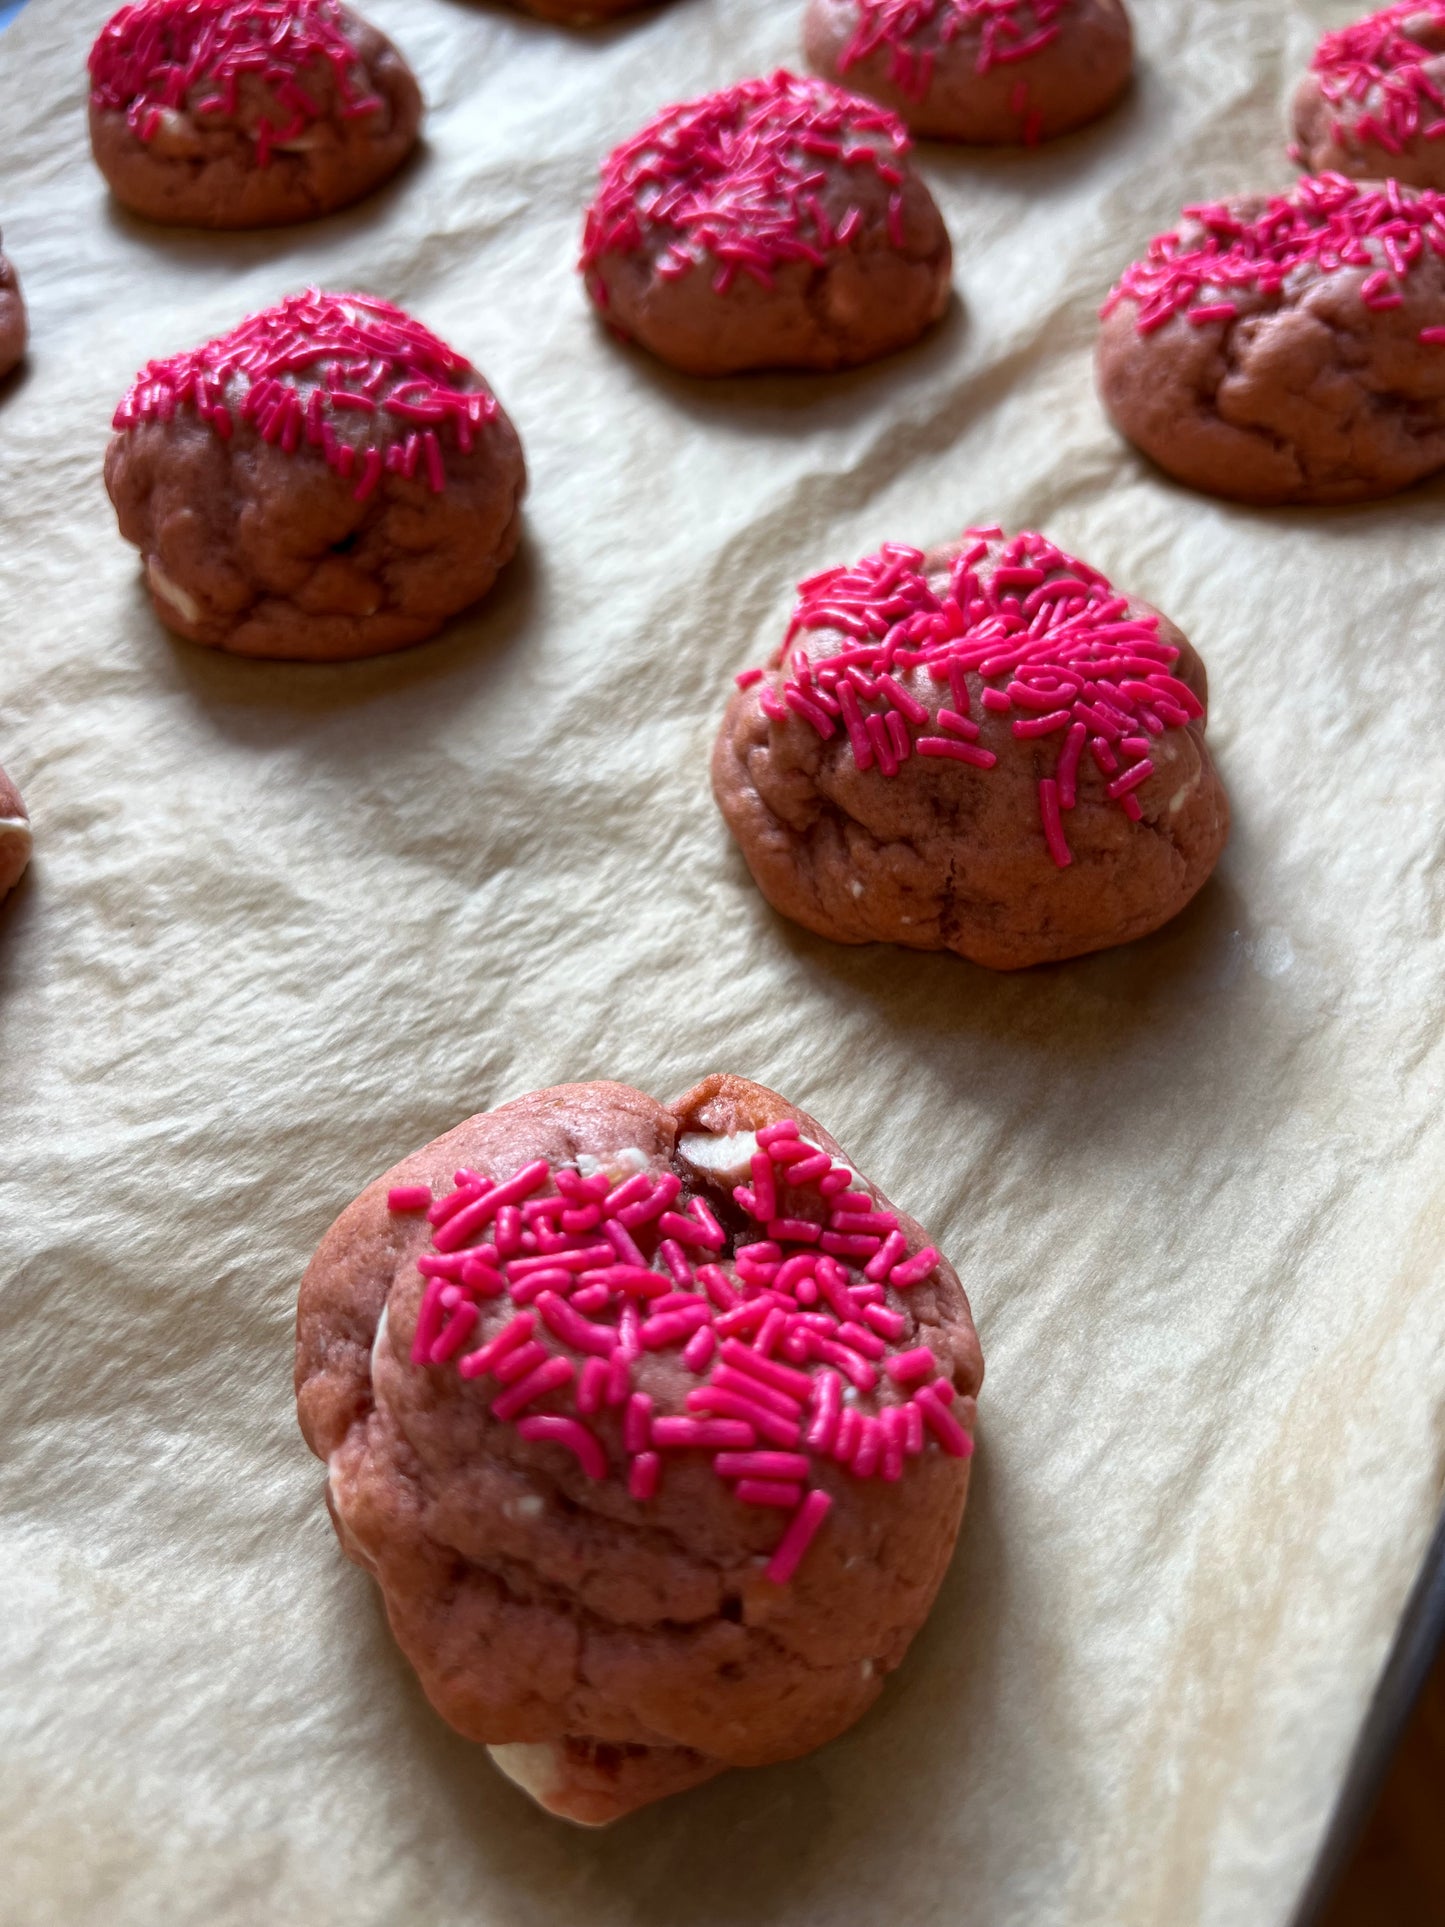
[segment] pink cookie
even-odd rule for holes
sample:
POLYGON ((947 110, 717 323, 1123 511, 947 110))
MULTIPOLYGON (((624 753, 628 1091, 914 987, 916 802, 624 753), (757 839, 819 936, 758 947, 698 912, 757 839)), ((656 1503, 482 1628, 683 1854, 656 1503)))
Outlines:
POLYGON ((1397 492, 1445 466, 1445 194, 1387 183, 1365 186, 1331 175, 1301 179, 1286 196, 1246 196, 1186 208, 1178 230, 1158 236, 1125 272, 1105 303, 1095 363, 1101 397, 1116 426, 1162 469, 1193 486, 1224 497, 1263 503, 1341 503, 1397 492))
POLYGON ((112 16, 91 50, 89 124, 95 161, 119 201, 150 220, 219 229, 263 227, 311 219, 352 203, 395 172, 414 145, 423 107, 418 86, 403 57, 385 36, 337 0, 139 0, 112 16))
POLYGON ((116 411, 104 473, 123 536, 141 549, 147 585, 160 620, 192 641, 249 656, 328 662, 368 656, 418 643, 488 591, 519 543, 526 470, 517 433, 481 375, 458 353, 393 304, 360 295, 310 291, 288 299, 191 352, 148 364, 116 411))
POLYGON ((1204 740, 1206 681, 1203 665, 1182 633, 1155 610, 1116 591, 1103 575, 1034 531, 1010 536, 991 526, 931 554, 897 544, 804 583, 789 631, 764 670, 743 672, 724 719, 711 762, 715 796, 763 895, 781 914, 833 940, 947 950, 999 970, 1065 959, 1147 935, 1180 911, 1208 879, 1228 835, 1228 804, 1204 740))
POLYGON ((32 852, 32 837, 30 821, 19 792, 4 770, 0 768, 0 898, 4 897, 17 883, 27 867, 32 852))
POLYGON ((845 1731, 876 1698, 932 1606, 963 1512, 982 1359, 961 1284, 923 1232, 853 1168, 828 1133, 773 1092, 735 1077, 712 1076, 669 1107, 612 1082, 553 1087, 468 1120, 370 1185, 327 1232, 300 1287, 296 1380, 301 1429, 328 1469, 328 1501, 341 1546, 379 1582, 393 1631, 437 1710, 554 1813, 596 1825, 725 1770, 794 1758, 845 1731))
POLYGON ((805 20, 805 47, 811 66, 896 110, 916 134, 979 144, 1032 143, 1066 133, 1098 117, 1114 103, 1130 80, 1133 61, 1132 30, 1121 0, 811 0, 805 20))
POLYGON ((781 73, 668 109, 609 157, 587 221, 581 262, 589 293, 610 326, 687 373, 714 375, 764 368, 834 369, 875 359, 915 340, 943 313, 950 293, 951 248, 941 214, 908 160, 908 132, 894 115, 825 83, 781 73))
POLYGON ((1387 177, 1419 186, 1445 189, 1445 0, 1405 0, 1321 38, 1309 71, 1296 88, 1292 113, 1299 160, 1312 173, 1333 172, 1374 181, 1387 177))

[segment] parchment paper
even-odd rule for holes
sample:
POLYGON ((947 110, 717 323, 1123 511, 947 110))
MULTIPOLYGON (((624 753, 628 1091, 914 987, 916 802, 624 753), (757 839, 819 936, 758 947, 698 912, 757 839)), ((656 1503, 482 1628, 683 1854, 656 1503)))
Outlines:
POLYGON ((571 266, 597 157, 659 104, 796 58, 799 3, 697 0, 576 38, 474 0, 369 0, 416 66, 430 104, 425 155, 387 193, 334 220, 277 234, 221 238, 151 229, 111 208, 85 148, 83 62, 103 6, 35 0, 0 42, 1 220, 33 309, 33 359, 0 399, 0 752, 35 814, 33 874, 0 919, 3 1205, 0 1319, 0 1917, 21 1927, 474 1922, 489 1927, 955 1927, 1269 1927, 1297 1896, 1441 1495, 1445 1378, 1440 1301, 1442 488, 1336 514, 1247 512, 1170 487, 1111 435, 1091 393, 1092 312, 1116 271, 1188 198, 1287 182, 1282 104, 1320 26, 1352 11, 1263 0, 1135 0, 1144 66, 1133 98, 1092 131, 1029 156, 922 155, 957 242, 959 308, 916 352, 846 378, 689 382, 618 346, 593 324, 571 266), (950 1252, 971 1291, 988 1361, 976 1479, 959 1553, 933 1618, 878 1710, 844 1740, 795 1766, 728 1778, 597 1837, 546 1820, 430 1712, 388 1636, 371 1583, 335 1547, 289 1391, 295 1283, 330 1218, 383 1166, 473 1111, 557 1079, 616 1076, 666 1097, 722 1067, 766 1080, 814 1111, 950 1252), (733 672, 770 646, 799 577, 893 539, 927 544, 989 518, 1043 528, 1178 619, 1204 653, 1237 829, 1215 882, 1155 940, 1065 967, 1000 978, 945 958, 829 946, 770 915, 710 803, 705 760, 733 672), (174 642, 154 622, 99 479, 111 408, 135 369, 314 279, 395 297, 478 360, 521 427, 534 473, 526 549, 484 609, 412 655, 346 669, 260 668, 174 642))

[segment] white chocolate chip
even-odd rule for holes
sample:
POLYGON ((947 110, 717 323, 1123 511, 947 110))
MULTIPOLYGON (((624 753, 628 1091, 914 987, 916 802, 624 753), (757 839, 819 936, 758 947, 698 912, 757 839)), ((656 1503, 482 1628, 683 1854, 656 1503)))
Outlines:
POLYGON ((544 1501, 539 1495, 529 1494, 513 1500, 506 1501, 503 1506, 503 1513, 510 1518, 523 1518, 532 1519, 540 1516, 544 1509, 544 1501))
POLYGON ((1176 813, 1184 804, 1191 792, 1198 786, 1199 776, 1197 771, 1193 776, 1171 796, 1168 807, 1169 814, 1176 813))
POLYGON ((153 592, 158 598, 174 607, 189 621, 195 622, 200 619, 202 612, 201 607, 190 594, 172 581, 164 572, 156 559, 150 558, 146 565, 147 580, 153 592))
MULTIPOLYGON (((556 1802, 564 1790, 563 1749, 555 1742, 513 1743, 489 1746, 487 1750, 494 1763, 503 1774, 549 1812, 557 1813, 556 1802)), ((601 1822, 574 1821, 574 1825, 595 1826, 606 1824, 601 1822)), ((570 1820, 574 1817, 564 1813, 559 1816, 570 1820)))
POLYGON ((604 1159, 589 1153, 578 1153, 575 1162, 579 1175, 585 1178, 604 1170, 613 1177, 644 1172, 650 1168, 652 1162, 647 1153, 635 1146, 626 1147, 604 1159))
POLYGON ((874 1663, 871 1659, 865 1658, 861 1663, 860 1671, 863 1678, 867 1679, 872 1677, 874 1672, 874 1663))
POLYGON ((854 878, 850 882, 850 892, 855 899, 861 899, 865 893, 865 887, 861 879, 854 878))
POLYGON ((377 1358, 382 1345, 386 1329, 388 1307, 384 1303, 378 1322, 371 1351, 369 1366, 370 1375, 374 1383, 377 1358))
POLYGON ((681 1161, 707 1176, 731 1182, 740 1182, 749 1176, 751 1159, 760 1149, 754 1132, 740 1132, 728 1135, 701 1133, 686 1133, 679 1139, 677 1150, 681 1161))
POLYGON ((309 151, 321 145, 324 138, 320 128, 312 127, 294 138, 286 141, 272 141, 272 151, 289 152, 304 152, 309 151))

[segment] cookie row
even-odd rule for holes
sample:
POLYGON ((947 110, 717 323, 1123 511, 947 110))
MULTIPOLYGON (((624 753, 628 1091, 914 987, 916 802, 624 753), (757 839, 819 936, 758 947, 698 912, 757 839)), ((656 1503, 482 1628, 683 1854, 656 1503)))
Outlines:
MULTIPOLYGON (((422 115, 421 92, 405 60, 390 40, 339 0, 137 0, 109 20, 91 51, 89 122, 93 154, 117 200, 151 220, 223 229, 259 227, 317 217, 358 200, 394 173, 415 144, 422 115)), ((1133 40, 1121 0, 813 0, 805 25, 805 48, 818 71, 897 111, 916 131, 975 142, 1034 141, 1067 131, 1107 109, 1128 82, 1133 40)), ((636 0, 531 0, 531 11, 557 21, 607 17, 626 11, 636 0)))

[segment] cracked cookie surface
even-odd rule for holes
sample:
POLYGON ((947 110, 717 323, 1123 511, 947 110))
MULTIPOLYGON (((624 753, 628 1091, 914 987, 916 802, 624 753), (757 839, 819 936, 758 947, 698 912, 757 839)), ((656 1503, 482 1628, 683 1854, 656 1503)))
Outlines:
POLYGON ((421 91, 404 58, 386 36, 337 0, 142 0, 112 16, 91 50, 89 124, 94 159, 118 201, 152 221, 220 229, 259 228, 312 219, 357 201, 393 174, 414 146, 422 113, 421 91))
POLYGON ((943 313, 950 295, 951 247, 939 210, 909 161, 907 132, 895 115, 826 83, 781 73, 668 109, 609 157, 585 229, 581 263, 588 291, 606 324, 685 372, 711 376, 765 368, 838 369, 874 359, 913 342, 943 313))
POLYGON ((946 949, 993 968, 1012 969, 1082 954, 1144 936, 1176 914, 1208 879, 1228 834, 1228 804, 1204 741, 1204 666, 1180 631, 1146 604, 1118 595, 1100 574, 1032 532, 1009 538, 994 526, 930 555, 898 545, 804 584, 791 629, 765 669, 740 676, 712 754, 713 791, 761 892, 781 914, 835 941, 946 949))
POLYGON ((1166 472, 1213 495, 1259 503, 1346 503, 1396 493, 1445 466, 1445 202, 1437 192, 1324 177, 1304 179, 1285 196, 1246 196, 1187 209, 1179 230, 1155 238, 1146 256, 1129 268, 1106 302, 1095 358, 1099 393, 1117 428, 1166 472))
POLYGON ((555 1086, 466 1121, 371 1185, 327 1232, 300 1288, 296 1374, 298 1413, 308 1444, 328 1465, 328 1505, 343 1548, 379 1582, 393 1631, 437 1710, 555 1812, 597 1824, 725 1769, 796 1757, 844 1730, 872 1703, 928 1611, 950 1556, 967 1492, 969 1431, 983 1364, 959 1279, 918 1228, 853 1171, 829 1135, 774 1093, 735 1077, 713 1076, 669 1107, 617 1083, 555 1086), (594 1226, 609 1195, 634 1200, 607 1217, 619 1246, 641 1259, 618 1290, 665 1309, 609 1327, 607 1269, 576 1272, 568 1309, 526 1283, 547 1266, 520 1244, 562 1212, 594 1226), (751 1407, 728 1388, 742 1354, 778 1388, 758 1393, 752 1424, 798 1433, 791 1449, 745 1439, 746 1422, 687 1415, 751 1407), (843 1185, 874 1231, 837 1261, 809 1250, 843 1185), (528 1219, 495 1211, 481 1249, 445 1232, 458 1208, 480 1215, 491 1192, 527 1197, 528 1219), (743 1484, 739 1460, 807 1466, 808 1499, 743 1484), (507 1333, 522 1322, 546 1356, 539 1393, 506 1371, 507 1333), (799 1217, 758 1227, 737 1199, 750 1172, 799 1217), (928 1427, 884 1461, 865 1450, 870 1428, 903 1435, 912 1397, 928 1427), (848 1390, 840 1400, 822 1328, 852 1332, 848 1390), (691 1284, 680 1285, 678 1240, 686 1226, 707 1242, 691 1284), (788 1571, 777 1565, 803 1511, 826 1513, 788 1571), (762 1229, 800 1246, 789 1271, 763 1256, 762 1229), (872 1314, 868 1330, 832 1320, 840 1291, 872 1314), (767 1316, 793 1324, 780 1350, 758 1337, 767 1316), (815 1395, 792 1419, 786 1389, 801 1382, 815 1395), (439 1277, 475 1280, 475 1302, 460 1282, 447 1310, 439 1277), (720 1346, 707 1304, 731 1306, 720 1346), (861 1452, 839 1462, 836 1441, 848 1427, 861 1452), (450 1341, 444 1318, 466 1320, 465 1351, 450 1341), (872 1245, 880 1284, 865 1283, 862 1244, 872 1245), (659 1329, 671 1317, 691 1328, 674 1343, 659 1329), (639 1486, 638 1465, 660 1459, 639 1486))
POLYGON ((142 371, 118 410, 104 473, 123 536, 140 548, 151 601, 165 625, 193 641, 247 656, 332 661, 372 655, 418 643, 487 591, 519 542, 525 467, 518 435, 484 380, 468 362, 396 307, 360 295, 327 295, 311 290, 247 320, 229 335, 142 371))
POLYGON ((1067 133, 1097 118, 1114 104, 1132 77, 1132 30, 1122 0, 810 0, 804 27, 804 48, 813 69, 891 107, 920 136, 991 145, 1034 143, 1067 133))

